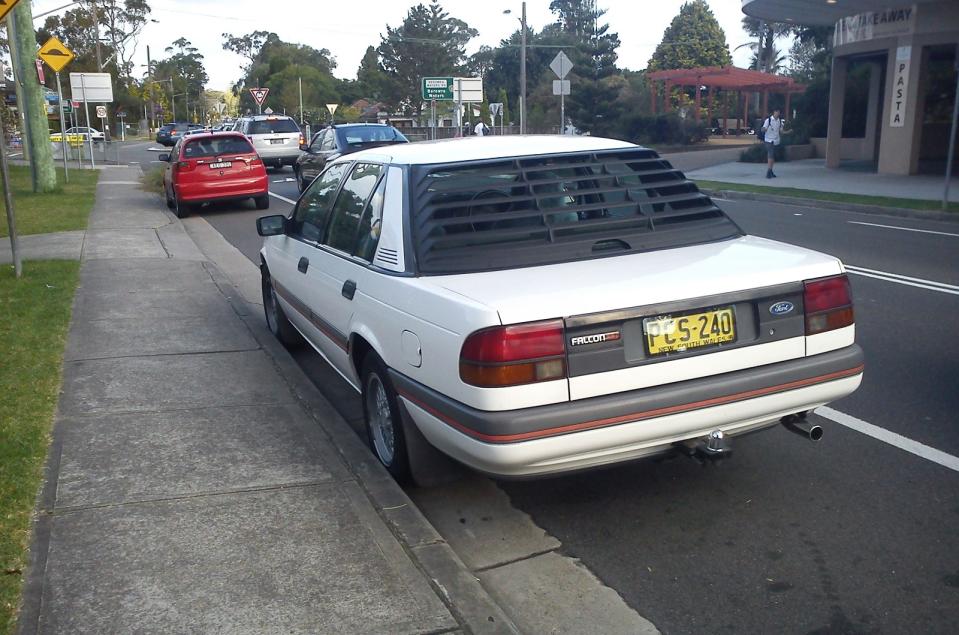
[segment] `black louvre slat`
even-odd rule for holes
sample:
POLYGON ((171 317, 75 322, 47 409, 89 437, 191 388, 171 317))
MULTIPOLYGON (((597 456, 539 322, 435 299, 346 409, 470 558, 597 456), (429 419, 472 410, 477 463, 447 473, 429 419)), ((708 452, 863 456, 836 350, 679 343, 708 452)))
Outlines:
POLYGON ((737 226, 681 173, 651 150, 637 149, 574 153, 440 165, 411 166, 413 243, 419 270, 424 273, 450 273, 537 265, 708 242, 743 235, 737 226), (593 253, 595 244, 617 239, 629 248, 593 253), (545 206, 546 201, 573 200, 574 205, 545 206))

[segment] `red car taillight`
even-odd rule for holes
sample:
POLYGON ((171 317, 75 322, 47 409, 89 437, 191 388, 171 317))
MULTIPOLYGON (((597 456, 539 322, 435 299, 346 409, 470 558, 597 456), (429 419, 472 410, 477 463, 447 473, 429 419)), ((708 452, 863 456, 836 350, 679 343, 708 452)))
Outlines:
POLYGON ((180 161, 176 164, 179 172, 191 171, 195 165, 190 161, 180 161))
POLYGON ((854 324, 854 315, 850 285, 847 275, 842 275, 814 280, 804 281, 804 292, 805 330, 807 336, 848 326, 854 324))
POLYGON ((505 387, 558 379, 566 377, 566 357, 564 323, 561 319, 547 321, 489 328, 470 334, 463 345, 460 357, 460 376, 465 383, 482 387, 505 387))

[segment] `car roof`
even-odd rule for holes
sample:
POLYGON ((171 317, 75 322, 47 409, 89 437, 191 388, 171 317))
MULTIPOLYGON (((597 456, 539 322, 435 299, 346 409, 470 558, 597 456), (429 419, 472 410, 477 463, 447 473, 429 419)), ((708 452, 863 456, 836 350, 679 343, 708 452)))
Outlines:
POLYGON ((550 135, 511 135, 503 136, 469 137, 384 146, 349 154, 344 159, 351 161, 366 159, 388 163, 414 165, 463 162, 551 154, 635 148, 640 146, 623 141, 599 137, 550 135))
POLYGON ((256 115, 245 118, 248 119, 255 121, 260 120, 292 119, 294 118, 288 115, 276 114, 263 114, 261 115, 256 115))

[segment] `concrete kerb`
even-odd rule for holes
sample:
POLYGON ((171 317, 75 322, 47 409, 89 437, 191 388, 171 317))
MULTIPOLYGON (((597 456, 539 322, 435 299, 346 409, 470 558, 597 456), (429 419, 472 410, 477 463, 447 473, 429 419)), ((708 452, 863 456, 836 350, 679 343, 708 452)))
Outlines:
POLYGON ((713 198, 718 199, 760 201, 815 208, 905 218, 954 222, 959 222, 959 213, 928 210, 913 209, 822 200, 753 192, 707 188, 700 188, 704 193, 713 198))
POLYGON ((433 589, 464 628, 471 633, 520 633, 512 620, 487 591, 367 448, 362 443, 347 423, 305 375, 287 350, 273 337, 260 317, 261 308, 251 304, 237 290, 232 280, 213 263, 207 262, 206 266, 211 276, 290 387, 293 393, 326 435, 380 516, 415 564, 431 582, 433 589))

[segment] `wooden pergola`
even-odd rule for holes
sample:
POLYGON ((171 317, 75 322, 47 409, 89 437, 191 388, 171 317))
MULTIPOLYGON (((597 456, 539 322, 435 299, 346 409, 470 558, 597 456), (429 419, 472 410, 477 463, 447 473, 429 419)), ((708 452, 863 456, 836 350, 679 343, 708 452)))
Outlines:
MULTIPOLYGON (((730 66, 706 67, 655 71, 647 72, 646 77, 650 87, 650 101, 651 111, 654 115, 657 110, 657 82, 664 82, 663 112, 671 111, 670 95, 672 87, 695 87, 695 119, 699 121, 702 97, 701 92, 704 86, 707 90, 707 110, 710 123, 712 119, 713 91, 719 89, 730 91, 740 91, 738 100, 742 107, 742 118, 745 125, 748 116, 747 111, 749 93, 758 93, 762 95, 762 113, 768 113, 768 98, 770 93, 781 93, 785 95, 785 114, 789 112, 791 94, 805 92, 806 86, 795 82, 792 78, 730 66)), ((724 101, 724 119, 728 119, 728 106, 724 101)))

